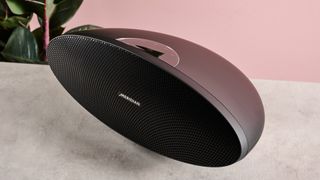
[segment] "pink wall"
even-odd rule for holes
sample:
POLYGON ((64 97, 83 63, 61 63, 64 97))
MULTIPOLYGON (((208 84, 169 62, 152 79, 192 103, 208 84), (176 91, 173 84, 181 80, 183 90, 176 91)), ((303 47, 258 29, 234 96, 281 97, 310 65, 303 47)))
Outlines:
POLYGON ((314 0, 202 0, 98 0, 85 0, 79 11, 69 24, 67 24, 68 28, 83 24, 93 24, 108 27, 114 27, 135 28, 151 30, 175 35, 195 42, 204 46, 216 52, 226 58, 239 68, 250 77, 254 78, 287 80, 310 81, 320 82, 320 0, 314 0))

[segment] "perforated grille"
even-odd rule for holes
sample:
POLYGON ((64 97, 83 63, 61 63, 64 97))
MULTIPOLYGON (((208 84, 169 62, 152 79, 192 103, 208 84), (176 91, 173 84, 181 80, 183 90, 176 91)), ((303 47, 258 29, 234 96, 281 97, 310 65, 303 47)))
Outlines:
POLYGON ((188 163, 205 166, 225 166, 237 161, 241 152, 240 143, 235 132, 221 114, 205 99, 183 82, 152 64, 127 51, 108 43, 88 37, 78 36, 64 36, 54 39, 50 44, 48 52, 49 63, 55 75, 68 92, 84 107, 104 123, 121 134, 137 143, 163 155, 188 163), (140 106, 120 96, 121 93, 140 103, 140 106))

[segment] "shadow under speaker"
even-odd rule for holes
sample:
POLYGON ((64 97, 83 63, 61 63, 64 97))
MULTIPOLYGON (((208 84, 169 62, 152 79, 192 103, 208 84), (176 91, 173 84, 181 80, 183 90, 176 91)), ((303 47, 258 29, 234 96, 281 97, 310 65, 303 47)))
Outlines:
POLYGON ((47 53, 49 64, 54 74, 66 90, 88 111, 115 131, 140 145, 165 156, 184 162, 202 166, 218 167, 229 165, 245 157, 254 146, 260 137, 264 126, 264 110, 260 97, 249 79, 234 66, 223 58, 215 53, 194 43, 172 36, 154 32, 129 29, 97 29, 62 35, 53 39, 50 43, 47 53))

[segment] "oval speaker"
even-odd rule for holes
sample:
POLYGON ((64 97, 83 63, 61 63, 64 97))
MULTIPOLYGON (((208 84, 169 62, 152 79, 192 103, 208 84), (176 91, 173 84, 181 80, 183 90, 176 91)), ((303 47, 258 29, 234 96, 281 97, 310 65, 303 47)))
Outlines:
POLYGON ((184 162, 202 166, 218 167, 229 165, 243 158, 253 147, 261 135, 264 124, 264 112, 261 100, 256 90, 247 77, 234 66, 219 55, 191 42, 172 36, 154 32, 129 29, 98 29, 66 34, 53 39, 50 43, 47 53, 50 66, 54 74, 67 91, 87 110, 104 123, 117 132, 140 145, 165 156, 184 162))

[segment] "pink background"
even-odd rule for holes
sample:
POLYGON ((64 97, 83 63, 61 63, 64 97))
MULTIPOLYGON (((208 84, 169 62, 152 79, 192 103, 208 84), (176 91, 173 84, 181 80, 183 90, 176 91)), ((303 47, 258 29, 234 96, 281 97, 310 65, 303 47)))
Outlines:
POLYGON ((308 81, 320 82, 320 0, 314 0, 203 0, 85 0, 80 9, 72 20, 67 25, 68 30, 75 26, 86 24, 93 24, 105 27, 113 27, 134 28, 151 30, 169 34, 181 37, 197 43, 214 51, 227 59, 239 68, 251 78, 308 81))

